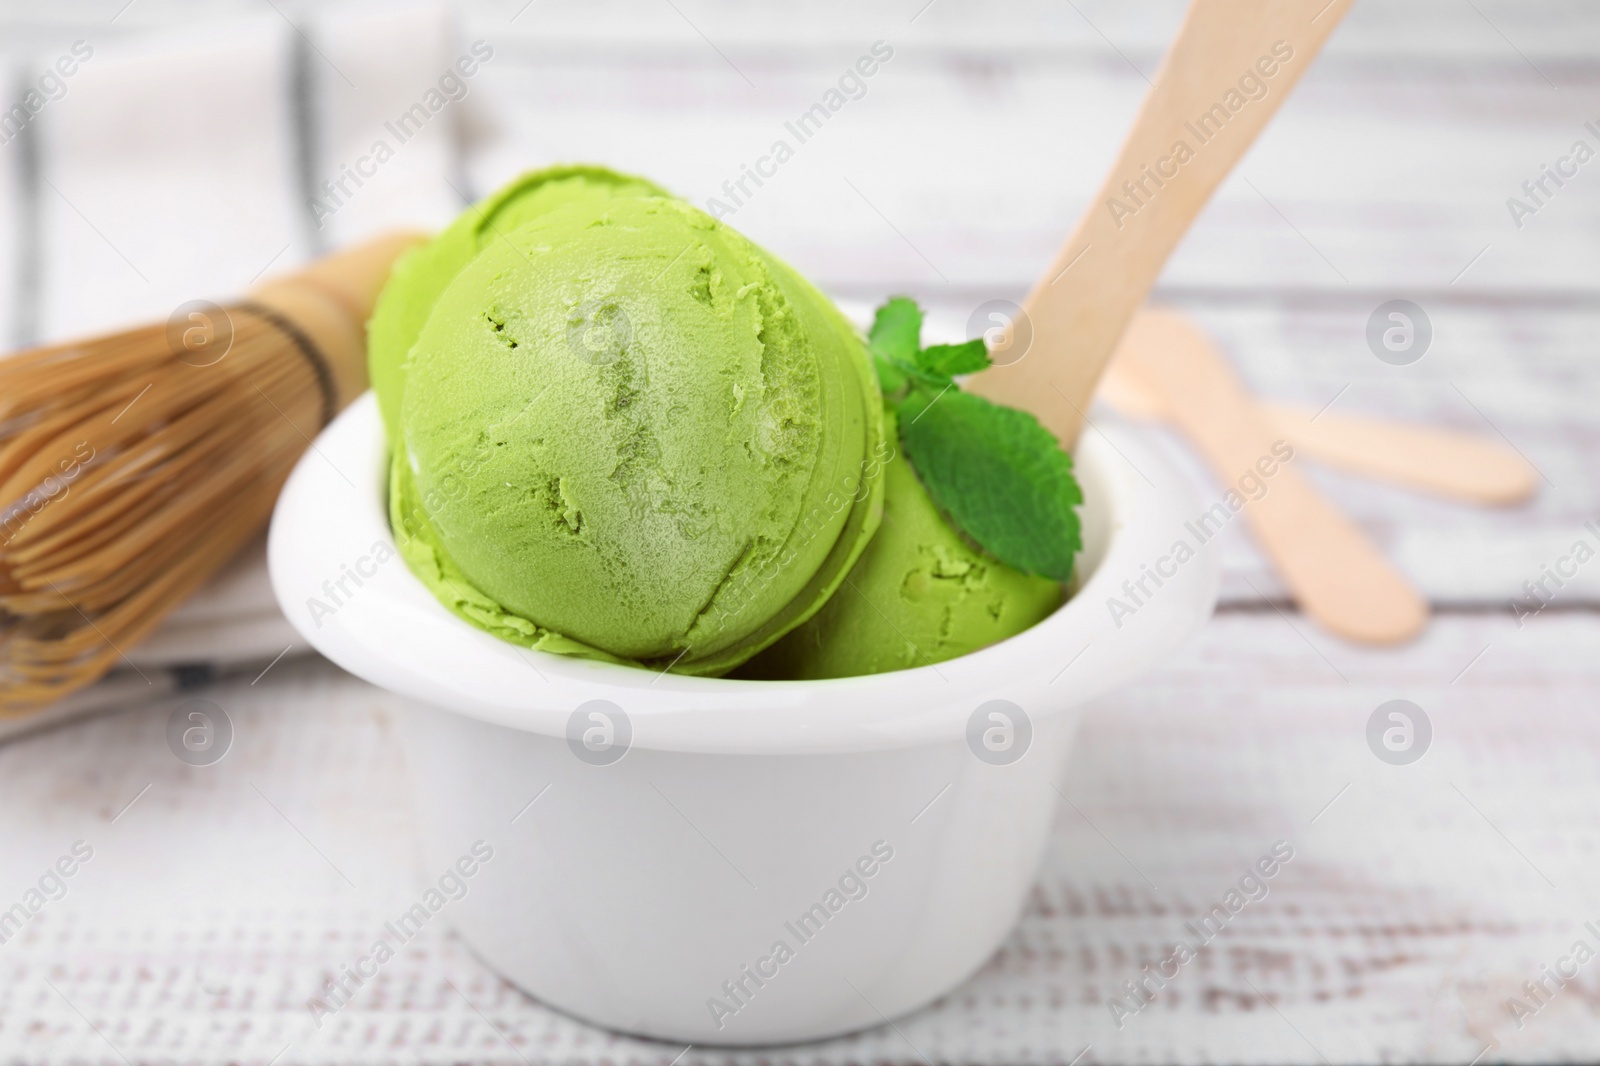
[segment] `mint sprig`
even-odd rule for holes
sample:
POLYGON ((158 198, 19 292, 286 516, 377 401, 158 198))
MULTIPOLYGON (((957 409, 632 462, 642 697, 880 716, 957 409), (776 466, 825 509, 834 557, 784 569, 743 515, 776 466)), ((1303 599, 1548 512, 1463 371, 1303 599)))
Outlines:
POLYGON ((914 366, 920 347, 920 337, 923 315, 917 304, 908 297, 892 297, 877 309, 869 336, 869 344, 874 354, 895 364, 903 366, 914 366))
POLYGON ((960 390, 953 377, 982 370, 990 364, 981 338, 956 345, 920 346, 922 312, 909 297, 893 297, 878 309, 868 341, 886 400, 896 409, 904 451, 931 499, 961 533, 1001 561, 1018 570, 1064 582, 1071 579, 1074 556, 1081 548, 1081 528, 1075 508, 1083 499, 1072 471, 1072 460, 1052 434, 1030 414, 960 390))

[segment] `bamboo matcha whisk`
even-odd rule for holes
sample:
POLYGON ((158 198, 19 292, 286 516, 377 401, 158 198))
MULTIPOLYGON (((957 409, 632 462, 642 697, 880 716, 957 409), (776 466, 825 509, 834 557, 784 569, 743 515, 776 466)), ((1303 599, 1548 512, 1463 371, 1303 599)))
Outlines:
POLYGON ((301 273, 265 283, 231 306, 186 305, 171 323, 0 357, 0 716, 23 715, 97 679, 241 548, 268 518, 282 482, 318 430, 366 386, 364 323, 395 258, 420 237, 397 233, 321 260, 301 273))

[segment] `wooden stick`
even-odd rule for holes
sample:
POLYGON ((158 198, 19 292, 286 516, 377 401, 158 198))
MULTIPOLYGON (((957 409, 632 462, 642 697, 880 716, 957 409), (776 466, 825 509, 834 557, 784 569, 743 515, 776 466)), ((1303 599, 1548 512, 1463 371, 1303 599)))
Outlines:
MULTIPOLYGON (((1538 483, 1537 473, 1514 451, 1495 442, 1470 434, 1384 419, 1256 398, 1257 404, 1275 428, 1299 452, 1343 470, 1454 499, 1490 506, 1521 503, 1533 495, 1538 483)), ((1127 329, 1096 395, 1129 416, 1170 421, 1176 416, 1159 388, 1152 386, 1134 364, 1129 346, 1161 340, 1187 351, 1213 344, 1194 318, 1170 309, 1165 310, 1172 328, 1163 331, 1140 328, 1148 309, 1140 312, 1127 329)))
POLYGON ((1263 405, 1279 432, 1308 453, 1343 469, 1478 504, 1500 506, 1521 503, 1532 497, 1538 486, 1538 474, 1517 453, 1495 442, 1465 433, 1399 423, 1375 417, 1331 411, 1318 412, 1313 406, 1287 403, 1270 403, 1263 405))
POLYGON ((1119 338, 1188 226, 1289 94, 1353 0, 1194 0, 1113 166, 1079 224, 1023 304, 1034 337, 1028 352, 1015 363, 994 367, 975 376, 966 387, 996 401, 1033 412, 1070 449, 1075 445, 1090 399, 1119 338))
POLYGON ((1278 443, 1277 431, 1212 344, 1193 342, 1193 331, 1185 317, 1150 309, 1134 321, 1139 334, 1123 350, 1148 387, 1152 387, 1224 484, 1240 495, 1244 517, 1304 612, 1337 635, 1361 642, 1388 644, 1412 639, 1428 621, 1428 607, 1408 581, 1383 556, 1362 531, 1303 478, 1278 443))

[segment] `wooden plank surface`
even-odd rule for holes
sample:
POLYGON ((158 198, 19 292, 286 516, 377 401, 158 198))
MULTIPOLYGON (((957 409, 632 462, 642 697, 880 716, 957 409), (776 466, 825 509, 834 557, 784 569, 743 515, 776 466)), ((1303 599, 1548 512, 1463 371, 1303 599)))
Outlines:
MULTIPOLYGON (((629 18, 573 17, 557 5, 544 21, 501 24, 483 8, 471 32, 515 34, 507 62, 492 73, 510 85, 491 123, 496 135, 477 171, 486 185, 527 164, 527 156, 600 158, 648 170, 695 202, 703 202, 785 134, 782 123, 809 107, 875 39, 896 49, 860 99, 847 104, 736 216, 741 226, 829 286, 935 283, 1023 288, 1032 281, 1093 191, 1134 112, 1178 8, 1116 17, 1114 5, 1079 5, 1080 12, 998 4, 994 20, 940 3, 914 23, 884 7, 832 21, 824 39, 807 18, 799 49, 787 49, 788 20, 766 19, 766 33, 722 4, 686 8, 694 28, 670 12, 629 18), (894 236, 843 179, 848 177, 929 261, 894 236), (652 50, 628 39, 644 25, 673 45, 652 50)), ((1506 7, 1479 6, 1530 41, 1510 44, 1469 5, 1361 5, 1206 214, 1167 272, 1166 284, 1202 287, 1444 289, 1488 243, 1490 250, 1457 284, 1480 290, 1593 290, 1600 274, 1592 245, 1570 237, 1595 220, 1594 176, 1583 173, 1518 231, 1503 202, 1580 136, 1600 145, 1582 124, 1600 114, 1594 55, 1545 54, 1527 19, 1506 7), (1392 49, 1411 41, 1421 53, 1397 58, 1392 49), (1453 56, 1429 51, 1453 41, 1453 56)))

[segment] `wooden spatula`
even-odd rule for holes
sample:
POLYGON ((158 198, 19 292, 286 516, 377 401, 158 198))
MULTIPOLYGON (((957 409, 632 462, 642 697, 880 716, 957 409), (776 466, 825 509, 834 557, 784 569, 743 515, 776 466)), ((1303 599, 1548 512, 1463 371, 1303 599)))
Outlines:
POLYGON ((1080 222, 1023 304, 1034 338, 1028 353, 1016 363, 995 366, 975 376, 966 387, 993 400, 1033 412, 1070 450, 1075 445, 1090 399, 1123 331, 1191 222, 1291 91, 1353 0, 1193 0, 1114 165, 1080 222))

